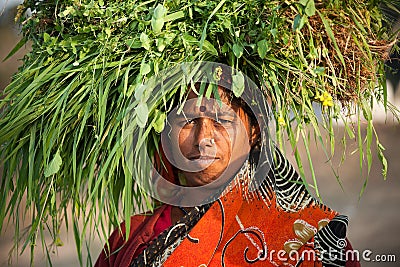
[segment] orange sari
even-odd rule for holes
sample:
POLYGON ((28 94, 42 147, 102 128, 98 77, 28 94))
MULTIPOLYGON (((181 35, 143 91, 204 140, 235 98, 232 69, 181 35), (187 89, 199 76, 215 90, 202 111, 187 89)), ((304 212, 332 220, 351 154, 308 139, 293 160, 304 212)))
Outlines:
MULTIPOLYGON (((122 244, 123 255, 116 251, 122 249, 111 245, 111 257, 115 257, 114 251, 125 263, 120 265, 111 263, 107 265, 100 264, 108 257, 99 258, 97 266, 161 266, 168 267, 183 266, 187 267, 198 266, 353 266, 360 266, 357 261, 346 260, 346 252, 349 248, 346 237, 347 217, 339 215, 334 211, 316 201, 307 191, 299 176, 285 158, 278 152, 276 167, 269 173, 268 177, 256 191, 249 192, 243 182, 239 179, 234 187, 226 192, 212 204, 208 204, 195 208, 174 225, 170 227, 149 243, 147 248, 132 260, 133 255, 137 255, 131 244, 143 238, 135 225, 131 226, 136 234, 131 234, 128 242, 122 244)), ((142 223, 140 227, 144 231, 146 223, 142 223)), ((155 215, 160 217, 160 211, 156 211, 155 215)), ((147 219, 153 224, 155 220, 147 219)))

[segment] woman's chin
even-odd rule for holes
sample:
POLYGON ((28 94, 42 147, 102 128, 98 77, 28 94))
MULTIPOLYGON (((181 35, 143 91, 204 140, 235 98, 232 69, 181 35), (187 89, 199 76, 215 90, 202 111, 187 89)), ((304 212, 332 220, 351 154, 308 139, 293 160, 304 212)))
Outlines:
POLYGON ((222 186, 226 181, 224 183, 223 175, 224 171, 216 172, 212 172, 205 170, 199 173, 188 173, 184 176, 186 176, 187 186, 193 187, 206 186, 211 189, 211 188, 215 189, 214 188, 222 186))
POLYGON ((213 165, 218 163, 218 159, 208 158, 198 158, 200 159, 191 160, 190 163, 195 169, 200 170, 198 169, 206 171, 206 169, 212 167, 213 165))

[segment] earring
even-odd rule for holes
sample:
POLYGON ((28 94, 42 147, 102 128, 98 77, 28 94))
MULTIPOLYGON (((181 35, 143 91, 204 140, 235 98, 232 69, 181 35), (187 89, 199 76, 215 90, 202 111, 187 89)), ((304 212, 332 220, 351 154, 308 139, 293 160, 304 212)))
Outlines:
POLYGON ((182 186, 187 186, 187 182, 186 178, 184 174, 180 172, 178 172, 179 185, 180 184, 182 186))
POLYGON ((236 182, 238 185, 240 192, 241 190, 242 197, 244 200, 249 201, 253 199, 253 195, 249 193, 249 188, 254 176, 255 167, 254 164, 252 164, 250 160, 246 160, 246 161, 236 177, 236 182))

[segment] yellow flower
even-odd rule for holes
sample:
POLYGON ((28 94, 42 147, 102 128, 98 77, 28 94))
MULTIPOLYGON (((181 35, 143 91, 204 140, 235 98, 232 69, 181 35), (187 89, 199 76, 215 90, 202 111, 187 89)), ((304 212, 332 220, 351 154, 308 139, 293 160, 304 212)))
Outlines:
POLYGON ((330 93, 326 91, 321 95, 320 95, 318 91, 315 97, 315 99, 321 101, 323 106, 327 106, 332 107, 333 105, 333 99, 330 93))
POLYGON ((333 105, 333 101, 331 100, 324 100, 322 104, 323 106, 327 106, 332 107, 333 105))
POLYGON ((283 127, 287 125, 286 124, 284 119, 281 115, 278 119, 278 124, 283 127))
POLYGON ((324 99, 327 100, 332 100, 332 96, 330 95, 331 94, 325 91, 323 94, 324 99))

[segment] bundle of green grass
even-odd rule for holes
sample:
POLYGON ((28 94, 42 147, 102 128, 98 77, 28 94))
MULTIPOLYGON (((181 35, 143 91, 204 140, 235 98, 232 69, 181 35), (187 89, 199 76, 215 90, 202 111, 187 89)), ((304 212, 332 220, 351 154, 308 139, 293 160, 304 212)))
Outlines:
MULTIPOLYGON (((184 62, 207 61, 222 63, 239 70, 256 82, 270 101, 276 121, 278 145, 282 145, 282 133, 286 134, 293 148, 301 172, 302 160, 295 146, 300 139, 308 147, 309 143, 306 125, 310 124, 317 141, 322 139, 319 124, 329 132, 332 154, 334 145, 333 122, 343 120, 349 137, 354 139, 358 135, 361 165, 365 154, 370 168, 372 157, 372 140, 376 140, 378 156, 382 162, 385 176, 387 165, 372 123, 373 100, 379 100, 387 109, 391 108, 386 96, 384 65, 396 38, 377 3, 382 1, 291 0, 263 1, 195 1, 191 0, 141 1, 128 0, 112 1, 73 0, 43 1, 27 0, 19 8, 17 19, 22 23, 23 39, 10 54, 29 41, 33 49, 23 59, 23 65, 3 94, 0 104, 0 149, 3 172, 1 186, 0 218, 0 229, 4 227, 7 219, 13 220, 17 227, 15 240, 19 240, 20 209, 33 220, 22 238, 22 249, 29 247, 34 250, 37 239, 48 231, 52 236, 55 246, 63 244, 58 235, 61 226, 72 220, 79 258, 83 265, 81 252, 88 232, 107 234, 122 218, 127 218, 141 207, 152 208, 145 191, 137 185, 124 160, 122 141, 122 124, 132 97, 141 85, 161 70, 184 62), (351 112, 357 119, 354 129, 346 117, 351 112), (316 104, 321 106, 322 118, 317 118, 314 110, 316 104), (366 137, 361 136, 361 120, 366 122, 366 137)), ((147 142, 154 142, 162 129, 165 116, 160 110, 159 100, 148 106, 145 101, 136 101, 138 122, 132 130, 146 129, 142 138, 147 142)), ((183 88, 163 94, 168 101, 183 88)), ((385 9, 395 10, 390 1, 386 1, 385 9)))

